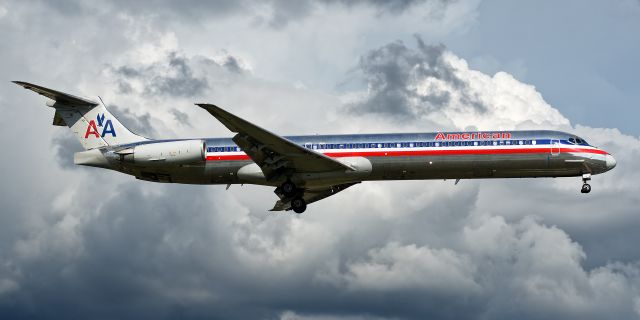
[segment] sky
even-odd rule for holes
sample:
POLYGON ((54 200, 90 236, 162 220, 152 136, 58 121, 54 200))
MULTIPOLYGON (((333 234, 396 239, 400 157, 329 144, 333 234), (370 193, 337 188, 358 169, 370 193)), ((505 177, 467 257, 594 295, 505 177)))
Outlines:
POLYGON ((0 319, 137 319, 141 318, 224 319, 583 319, 640 318, 640 209, 640 130, 636 124, 640 59, 640 2, 634 0, 598 1, 415 0, 227 1, 0 1, 0 144, 4 150, 0 159, 0 319), (551 129, 572 132, 614 155, 619 165, 612 171, 593 177, 591 194, 580 194, 581 178, 443 181, 366 182, 311 205, 303 215, 268 212, 276 199, 270 188, 257 186, 195 186, 146 183, 116 172, 73 165, 73 153, 82 149, 68 129, 50 125, 53 114, 43 98, 12 84, 12 80, 27 81, 93 99, 99 94, 112 112, 133 131, 154 138, 232 136, 225 127, 193 103, 211 102, 281 135, 459 130, 551 129))

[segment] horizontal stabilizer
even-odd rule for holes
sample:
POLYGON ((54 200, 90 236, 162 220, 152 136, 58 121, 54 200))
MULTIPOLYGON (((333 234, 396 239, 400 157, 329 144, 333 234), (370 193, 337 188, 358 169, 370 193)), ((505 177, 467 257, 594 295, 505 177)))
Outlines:
POLYGON ((99 104, 97 102, 58 91, 40 86, 26 82, 18 81, 12 81, 15 83, 25 88, 33 91, 48 98, 65 105, 72 106, 96 106, 99 104))

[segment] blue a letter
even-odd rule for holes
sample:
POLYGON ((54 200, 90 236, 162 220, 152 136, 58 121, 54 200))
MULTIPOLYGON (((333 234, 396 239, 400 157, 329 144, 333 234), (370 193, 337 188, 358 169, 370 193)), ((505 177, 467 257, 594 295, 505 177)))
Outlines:
POLYGON ((109 133, 114 137, 116 137, 116 133, 112 124, 112 122, 109 118, 104 125, 104 128, 101 136, 104 137, 105 137, 106 134, 109 133))

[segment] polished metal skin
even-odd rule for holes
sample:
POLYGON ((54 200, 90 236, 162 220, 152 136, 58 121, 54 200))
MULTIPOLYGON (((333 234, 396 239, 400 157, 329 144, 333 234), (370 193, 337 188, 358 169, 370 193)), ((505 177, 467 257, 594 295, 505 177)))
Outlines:
POLYGON ((238 184, 249 183, 276 187, 275 193, 280 198, 272 210, 293 210, 299 214, 311 203, 325 198, 363 181, 392 180, 456 179, 456 183, 461 179, 563 177, 581 176, 583 181, 582 193, 591 192, 591 186, 587 183, 593 176, 615 168, 616 162, 612 155, 587 143, 584 139, 565 132, 543 130, 529 131, 453 132, 300 136, 282 137, 211 104, 197 104, 236 134, 233 138, 184 139, 176 140, 152 140, 132 133, 110 114, 103 104, 29 83, 17 81, 18 85, 52 99, 47 105, 55 109, 54 125, 69 126, 87 151, 74 154, 75 164, 116 170, 145 181, 191 184, 238 184))
MULTIPOLYGON (((581 176, 585 174, 597 174, 605 172, 616 166, 613 156, 592 146, 571 144, 569 140, 579 138, 571 134, 558 131, 509 131, 511 140, 488 139, 484 141, 543 141, 535 145, 538 152, 519 153, 520 145, 473 146, 384 148, 362 148, 330 150, 317 150, 336 158, 363 157, 371 162, 372 169, 369 175, 354 178, 344 177, 332 177, 329 182, 323 180, 318 184, 386 180, 461 179, 494 178, 524 178, 581 176), (459 154, 448 153, 431 155, 417 153, 412 156, 411 151, 423 150, 450 151, 471 149, 487 151, 483 153, 459 154), (387 151, 404 151, 407 155, 383 155, 387 151), (554 139, 557 144, 549 143, 554 139)), ((253 179, 244 179, 238 175, 238 170, 254 163, 240 152, 208 152, 206 162, 186 166, 146 168, 133 165, 111 168, 148 180, 154 173, 162 176, 161 182, 169 182, 195 184, 228 184, 251 183, 278 186, 280 181, 267 181, 258 176, 253 179)), ((339 144, 365 143, 369 145, 373 144, 386 143, 436 142, 435 137, 436 133, 415 133, 409 134, 334 135, 294 136, 285 138, 302 145, 339 144)), ((237 147, 231 139, 204 139, 207 147, 237 147)), ((155 141, 146 143, 161 143, 170 141, 155 141)), ((313 180, 310 185, 316 184, 313 180)))

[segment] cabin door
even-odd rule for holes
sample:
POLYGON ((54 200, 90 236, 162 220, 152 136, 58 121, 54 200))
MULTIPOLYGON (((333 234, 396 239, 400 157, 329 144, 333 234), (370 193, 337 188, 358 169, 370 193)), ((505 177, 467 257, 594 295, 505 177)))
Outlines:
POLYGON ((560 153, 560 141, 556 139, 552 139, 554 140, 551 140, 551 147, 550 152, 552 156, 558 156, 560 153))

